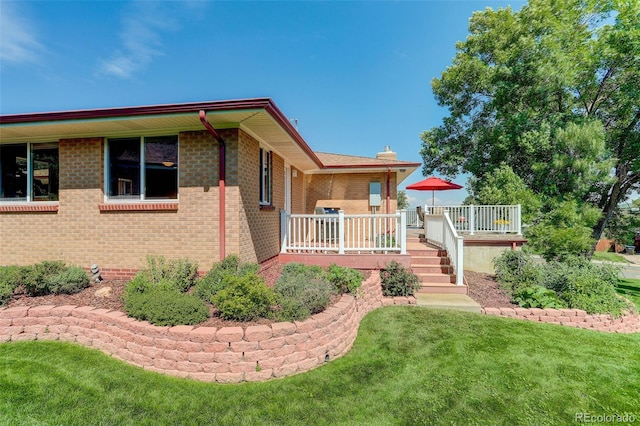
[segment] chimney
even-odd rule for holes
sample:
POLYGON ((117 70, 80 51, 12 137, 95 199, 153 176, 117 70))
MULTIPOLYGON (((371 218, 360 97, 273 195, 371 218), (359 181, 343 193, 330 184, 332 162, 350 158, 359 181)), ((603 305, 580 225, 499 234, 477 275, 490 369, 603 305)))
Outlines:
POLYGON ((397 154, 391 150, 390 146, 385 146, 383 152, 381 152, 377 153, 376 158, 382 160, 397 160, 397 154))

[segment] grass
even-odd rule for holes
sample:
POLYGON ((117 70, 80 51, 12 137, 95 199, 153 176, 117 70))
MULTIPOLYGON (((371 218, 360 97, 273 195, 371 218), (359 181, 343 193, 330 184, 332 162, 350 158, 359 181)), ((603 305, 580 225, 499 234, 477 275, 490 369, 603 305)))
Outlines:
POLYGON ((0 424, 24 425, 39 424, 132 424, 141 425, 172 424, 260 425, 276 424, 299 425, 315 424, 346 425, 427 424, 548 425, 574 423, 576 413, 607 414, 640 414, 640 335, 617 335, 480 315, 409 307, 389 307, 374 311, 365 317, 353 348, 347 355, 308 373, 264 383, 233 385, 208 384, 158 375, 124 364, 97 351, 62 342, 15 342, 0 344, 0 424))
POLYGON ((610 262, 623 263, 631 263, 622 256, 616 253, 610 252, 594 252, 592 259, 594 260, 610 262))
POLYGON ((620 294, 634 302, 636 306, 640 309, 640 279, 629 279, 625 278, 620 280, 616 288, 617 293, 620 294))

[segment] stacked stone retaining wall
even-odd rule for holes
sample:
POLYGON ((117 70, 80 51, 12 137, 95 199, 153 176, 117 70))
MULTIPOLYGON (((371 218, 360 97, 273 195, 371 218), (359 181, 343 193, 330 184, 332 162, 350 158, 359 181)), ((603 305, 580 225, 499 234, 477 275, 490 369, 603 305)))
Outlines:
POLYGON ((262 381, 307 371, 343 355, 350 349, 356 337, 360 321, 368 312, 382 306, 415 304, 415 297, 382 297, 379 273, 374 271, 363 284, 361 296, 343 295, 339 301, 324 311, 300 322, 286 322, 243 327, 202 327, 186 326, 160 327, 128 317, 122 312, 85 306, 56 306, 16 307, 0 309, 0 342, 27 340, 56 340, 74 342, 97 349, 129 363, 154 372, 212 382, 235 383, 246 381, 262 381))
POLYGON ((486 314, 531 321, 542 322, 562 325, 577 328, 589 329, 599 331, 623 333, 631 333, 640 332, 640 315, 633 313, 629 313, 620 317, 615 318, 608 314, 587 314, 585 311, 576 309, 551 309, 529 308, 485 308, 482 312, 486 314))

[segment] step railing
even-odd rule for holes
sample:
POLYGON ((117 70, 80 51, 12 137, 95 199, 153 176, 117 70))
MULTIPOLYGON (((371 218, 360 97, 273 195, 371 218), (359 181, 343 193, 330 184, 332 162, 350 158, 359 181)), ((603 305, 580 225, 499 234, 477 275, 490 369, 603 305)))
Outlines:
POLYGON ((313 254, 328 253, 346 254, 389 253, 406 254, 406 211, 402 210, 394 214, 346 214, 341 210, 336 214, 291 214, 281 211, 281 253, 309 253, 313 254))
POLYGON ((458 233, 468 233, 472 235, 476 233, 514 233, 522 236, 521 205, 517 205, 469 205, 447 206, 424 206, 424 210, 425 214, 443 215, 444 210, 448 210, 451 221, 458 233))
POLYGON ((425 237, 428 242, 441 248, 447 251, 456 278, 455 285, 463 285, 464 281, 463 260, 463 238, 458 235, 455 227, 450 217, 449 211, 445 209, 441 214, 424 214, 424 223, 425 237))

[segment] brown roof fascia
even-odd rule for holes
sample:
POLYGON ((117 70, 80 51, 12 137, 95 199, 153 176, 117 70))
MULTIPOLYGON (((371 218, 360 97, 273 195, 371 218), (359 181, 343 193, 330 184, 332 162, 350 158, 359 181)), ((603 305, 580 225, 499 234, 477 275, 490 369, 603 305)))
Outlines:
POLYGON ((80 110, 0 115, 0 124, 12 124, 57 121, 107 118, 137 116, 188 113, 203 110, 208 112, 250 109, 264 109, 289 135, 314 162, 321 169, 323 164, 286 117, 270 98, 252 98, 248 99, 190 103, 153 105, 146 106, 124 107, 84 110, 80 110))
POLYGON ((324 166, 322 170, 341 169, 350 169, 373 168, 385 168, 389 167, 394 168, 400 168, 417 167, 421 166, 421 163, 417 163, 409 162, 403 163, 393 162, 395 163, 373 164, 360 164, 338 165, 324 166))
POLYGON ((320 168, 324 168, 323 164, 316 154, 309 146, 298 132, 293 126, 289 120, 271 100, 265 109, 278 123, 296 142, 300 147, 316 164, 320 168))
POLYGON ((95 119, 134 116, 150 115, 173 114, 193 112, 197 112, 203 109, 207 111, 235 110, 246 109, 255 109, 260 108, 267 109, 268 104, 272 103, 271 99, 267 98, 255 98, 249 99, 205 102, 140 106, 107 108, 98 109, 32 113, 18 114, 0 115, 0 124, 6 124, 27 123, 32 122, 55 121, 86 119, 95 119))

